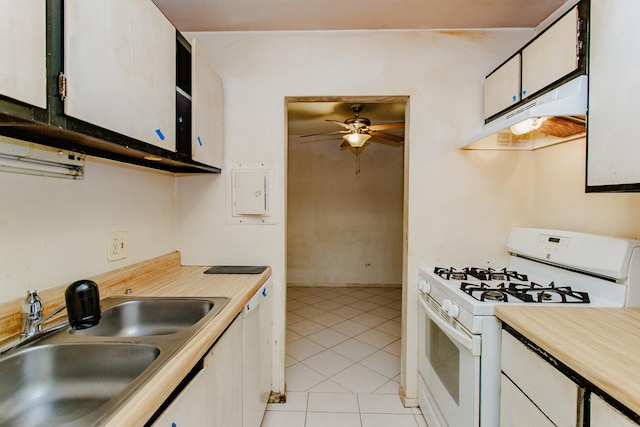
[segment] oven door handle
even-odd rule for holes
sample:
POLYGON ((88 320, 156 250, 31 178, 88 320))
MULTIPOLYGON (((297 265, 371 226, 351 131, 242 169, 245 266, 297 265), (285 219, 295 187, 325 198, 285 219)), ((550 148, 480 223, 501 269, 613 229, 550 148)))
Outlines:
POLYGON ((480 356, 481 352, 481 340, 479 336, 470 336, 463 332, 458 330, 447 322, 426 303, 424 297, 420 297, 420 302, 430 319, 452 340, 460 344, 474 356, 480 356))

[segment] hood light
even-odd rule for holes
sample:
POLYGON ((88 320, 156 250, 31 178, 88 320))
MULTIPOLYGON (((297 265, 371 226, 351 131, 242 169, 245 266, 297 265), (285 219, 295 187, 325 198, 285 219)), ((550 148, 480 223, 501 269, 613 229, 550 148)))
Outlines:
POLYGON ((529 118, 510 127, 511 131, 514 135, 522 135, 538 129, 540 128, 546 117, 533 117, 529 118))
POLYGON ((145 155, 144 158, 145 160, 155 162, 159 162, 163 160, 162 158, 157 156, 151 155, 145 155))

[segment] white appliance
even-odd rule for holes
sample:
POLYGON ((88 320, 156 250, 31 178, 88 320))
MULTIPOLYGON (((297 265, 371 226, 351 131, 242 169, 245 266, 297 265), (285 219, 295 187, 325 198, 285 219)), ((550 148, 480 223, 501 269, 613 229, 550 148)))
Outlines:
POLYGON ((493 314, 496 304, 536 304, 600 306, 640 306, 640 241, 563 231, 525 228, 513 228, 508 239, 507 248, 510 254, 508 267, 502 269, 465 267, 461 268, 431 266, 420 270, 419 290, 419 404, 429 427, 495 427, 499 425, 501 324, 493 314))
POLYGON ((264 415, 271 391, 271 378, 272 352, 271 348, 272 334, 272 298, 270 297, 272 288, 272 278, 270 277, 252 297, 243 309, 243 397, 243 427, 260 427, 264 415))

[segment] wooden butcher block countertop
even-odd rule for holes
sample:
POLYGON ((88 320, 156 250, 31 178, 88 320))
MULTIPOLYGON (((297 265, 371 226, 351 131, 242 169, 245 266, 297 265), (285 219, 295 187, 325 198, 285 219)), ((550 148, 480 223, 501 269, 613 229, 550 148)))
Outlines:
MULTIPOLYGON (((128 400, 114 413, 109 415, 102 425, 113 426, 144 425, 182 380, 206 353, 228 326, 242 310, 244 306, 271 274, 271 267, 259 274, 203 274, 211 266, 195 267, 180 265, 180 254, 175 252, 154 259, 90 278, 98 284, 101 298, 117 295, 124 295, 127 289, 131 289, 131 296, 192 297, 227 297, 231 300, 223 309, 190 340, 189 344, 182 349, 128 400)), ((0 331, 0 337, 6 337, 19 332, 19 314, 20 300, 0 305, 0 318, 3 327, 0 331)), ((65 285, 38 293, 42 299, 45 307, 44 315, 63 302, 65 285)))
POLYGON ((515 330, 546 351, 597 387, 634 412, 640 415, 640 308, 546 307, 529 307, 500 305, 495 308, 495 315, 515 330))

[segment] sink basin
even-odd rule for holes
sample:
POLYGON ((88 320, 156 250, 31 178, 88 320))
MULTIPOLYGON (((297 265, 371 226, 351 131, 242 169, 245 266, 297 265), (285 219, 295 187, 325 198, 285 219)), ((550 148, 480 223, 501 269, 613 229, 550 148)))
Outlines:
POLYGON ((143 298, 132 300, 114 298, 110 300, 116 300, 114 305, 103 310, 99 324, 91 328, 71 331, 74 334, 96 336, 125 337, 135 337, 164 335, 176 333, 189 328, 195 324, 210 312, 218 302, 188 298, 143 298))
POLYGON ((81 344, 56 344, 42 345, 24 349, 0 360, 0 426, 17 426, 64 425, 78 420, 91 414, 134 381, 160 354, 159 348, 152 345, 129 343, 85 343, 81 344))
POLYGON ((156 376, 190 340, 204 328, 208 321, 218 315, 230 300, 223 297, 186 298, 115 296, 101 300, 102 316, 98 325, 83 330, 73 330, 68 326, 50 331, 7 350, 0 358, 0 426, 84 426, 101 424, 112 415, 150 380, 156 376))

